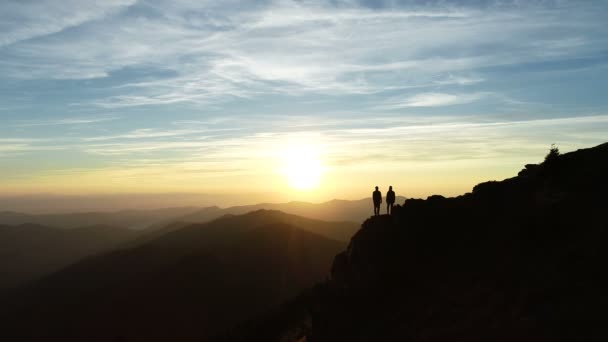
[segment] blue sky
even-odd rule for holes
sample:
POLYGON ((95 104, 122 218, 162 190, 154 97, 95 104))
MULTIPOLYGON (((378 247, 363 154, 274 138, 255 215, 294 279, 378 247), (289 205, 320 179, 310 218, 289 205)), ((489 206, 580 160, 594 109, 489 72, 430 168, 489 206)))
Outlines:
POLYGON ((507 178, 527 163, 541 160, 552 142, 565 151, 605 142, 608 130, 608 39, 606 2, 528 1, 246 1, 143 1, 129 0, 88 1, 3 1, 0 5, 0 180, 1 192, 13 194, 46 192, 67 193, 148 192, 265 193, 270 187, 287 199, 357 198, 366 195, 373 182, 403 188, 406 195, 459 194, 481 180, 507 178), (279 181, 284 154, 304 147, 310 148, 324 164, 321 190, 297 193, 279 190, 289 184, 279 181))

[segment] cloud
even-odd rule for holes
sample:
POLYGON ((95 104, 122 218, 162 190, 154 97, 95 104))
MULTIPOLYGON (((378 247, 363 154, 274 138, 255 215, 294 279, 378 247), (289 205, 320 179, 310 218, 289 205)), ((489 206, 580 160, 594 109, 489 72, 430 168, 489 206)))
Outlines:
POLYGON ((491 94, 488 93, 481 92, 473 93, 458 94, 438 93, 434 93, 425 93, 417 94, 407 98, 402 101, 389 100, 387 104, 380 107, 387 109, 395 109, 411 107, 438 107, 465 104, 477 101, 491 94))
POLYGON ((5 157, 21 155, 27 153, 37 152, 52 151, 58 151, 63 150, 67 147, 53 144, 40 144, 40 140, 30 139, 25 139, 21 140, 17 139, 2 139, 0 142, 0 157, 5 157))
POLYGON ((28 138, 0 138, 0 144, 11 143, 29 143, 36 142, 45 141, 44 139, 28 138))
POLYGON ((125 140, 100 144, 93 141, 80 146, 87 152, 98 155, 124 156, 126 161, 147 156, 152 157, 160 151, 169 152, 176 160, 169 161, 164 157, 164 163, 177 164, 188 162, 218 162, 227 167, 250 167, 258 170, 261 165, 275 162, 284 146, 304 144, 314 142, 321 146, 327 162, 339 168, 339 161, 352 158, 367 160, 364 164, 379 162, 378 152, 390 147, 391 152, 381 157, 383 162, 431 162, 435 160, 459 160, 516 156, 521 150, 524 155, 530 151, 543 151, 553 141, 567 146, 580 146, 580 140, 593 144, 603 141, 603 132, 608 126, 608 115, 514 120, 486 117, 439 117, 409 118, 390 116, 369 119, 349 118, 341 120, 341 125, 302 126, 297 126, 291 131, 284 131, 288 119, 278 125, 276 131, 266 125, 261 128, 249 125, 259 120, 243 121, 243 129, 252 133, 231 136, 213 135, 177 140, 157 139, 151 136, 135 140, 125 140), (442 149, 441 154, 436 150, 440 145, 442 149))
POLYGON ((82 139, 85 141, 102 141, 122 139, 144 139, 157 138, 176 137, 196 135, 204 133, 213 133, 238 130, 238 128, 231 128, 199 129, 189 129, 167 130, 145 128, 137 129, 125 134, 112 135, 106 136, 95 136, 82 139))
POLYGON ((75 27, 91 21, 100 19, 119 10, 134 4, 137 0, 108 0, 101 2, 97 1, 69 0, 58 2, 50 0, 34 1, 11 1, 3 2, 0 14, 0 47, 35 38, 58 33, 69 28, 75 27))
POLYGON ((142 142, 132 143, 124 142, 120 143, 102 144, 85 146, 84 151, 88 153, 94 154, 111 156, 116 155, 141 154, 162 151, 171 151, 175 152, 182 151, 193 151, 200 150, 210 144, 198 141, 157 141, 155 142, 142 142))
MULTIPOLYGON (((296 139, 297 144, 318 143, 337 184, 354 174, 364 177, 376 174, 379 166, 416 181, 421 178, 405 176, 410 170, 445 172, 435 178, 453 179, 454 169, 469 167, 484 171, 487 165, 517 167, 546 153, 549 143, 556 142, 563 151, 604 142, 608 123, 605 115, 588 116, 592 113, 604 113, 604 102, 595 95, 605 77, 608 36, 605 24, 607 6, 599 2, 576 3, 560 2, 452 2, 384 1, 376 6, 365 6, 366 1, 220 1, 166 0, 54 1, 5 1, 0 12, 0 81, 3 122, 0 143, 0 155, 32 158, 41 151, 50 163, 33 163, 21 186, 39 191, 35 176, 76 167, 64 177, 66 188, 99 184, 115 175, 119 192, 131 184, 156 189, 156 184, 206 187, 272 183, 281 148, 296 139)), ((2 177, 23 175, 18 162, 0 171, 2 177)))
POLYGON ((120 118, 118 117, 98 117, 94 118, 90 117, 74 117, 72 118, 59 118, 55 119, 33 120, 21 120, 16 122, 13 126, 16 127, 24 127, 47 126, 77 125, 84 125, 107 122, 117 120, 120 118))
MULTIPOLYGON (((433 189, 439 189, 437 178, 460 184, 455 193, 469 190, 474 182, 493 177, 505 177, 517 172, 522 165, 536 160, 541 162, 551 143, 556 142, 563 152, 604 142, 608 126, 608 115, 514 120, 487 115, 466 117, 462 116, 415 116, 389 115, 365 119, 361 117, 345 117, 340 125, 335 125, 332 119, 318 126, 292 125, 293 131, 285 131, 283 127, 301 120, 284 117, 277 127, 264 125, 264 120, 254 117, 242 121, 243 132, 238 135, 218 135, 192 136, 170 136, 171 131, 137 129, 124 134, 132 137, 114 137, 110 140, 86 141, 76 137, 66 137, 61 147, 56 139, 0 138, 0 156, 4 157, 41 151, 51 157, 65 153, 60 147, 78 153, 89 153, 96 161, 95 165, 58 165, 50 168, 30 169, 25 173, 1 169, 3 185, 36 191, 42 186, 55 185, 54 190, 77 189, 81 191, 108 191, 106 185, 117 192, 127 189, 166 191, 203 189, 209 191, 225 192, 227 188, 251 191, 261 189, 256 184, 280 184, 281 157, 287 146, 300 146, 313 143, 319 147, 320 158, 327 169, 327 184, 346 186, 354 181, 353 174, 363 177, 376 174, 379 168, 386 170, 397 179, 415 183, 431 176, 433 189), (466 181, 458 177, 461 170, 468 170, 466 181), (109 186, 103 182, 108 179, 113 179, 109 186)), ((178 128, 172 134, 180 133, 178 128)))
POLYGON ((475 77, 459 76, 449 75, 447 78, 438 80, 435 81, 435 84, 440 85, 450 85, 454 84, 459 85, 471 85, 479 83, 484 81, 485 80, 481 77, 475 77))
MULTIPOLYGON (((312 94, 323 95, 376 94, 414 87, 461 87, 475 85, 487 80, 484 70, 497 67, 571 59, 581 55, 594 56, 601 54, 607 40, 601 14, 593 4, 572 6, 541 6, 537 5, 469 7, 438 3, 422 7, 415 5, 374 9, 346 3, 336 6, 321 2, 280 1, 236 6, 222 3, 179 1, 168 6, 168 2, 154 1, 132 5, 128 14, 115 11, 132 3, 117 1, 95 20, 82 19, 77 32, 15 43, 10 46, 0 68, 7 77, 31 79, 80 79, 110 77, 127 69, 141 67, 151 70, 171 70, 173 75, 139 81, 128 80, 122 84, 119 93, 91 101, 96 105, 107 108, 176 104, 185 102, 202 105, 228 102, 236 98, 247 99, 269 94, 298 95, 312 94)), ((83 6, 75 7, 84 19, 89 17, 83 6)), ((433 92, 451 94, 443 88, 433 92)), ((454 102, 443 96, 443 102, 454 102)))

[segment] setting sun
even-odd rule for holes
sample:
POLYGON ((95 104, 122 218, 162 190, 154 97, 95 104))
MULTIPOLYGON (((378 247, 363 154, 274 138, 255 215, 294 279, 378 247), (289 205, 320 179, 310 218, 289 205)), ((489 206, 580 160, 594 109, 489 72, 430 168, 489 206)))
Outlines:
POLYGON ((324 169, 321 159, 320 152, 316 148, 308 146, 292 146, 285 151, 284 156, 284 165, 283 172, 286 177, 290 187, 299 190, 313 190, 319 187, 324 169))

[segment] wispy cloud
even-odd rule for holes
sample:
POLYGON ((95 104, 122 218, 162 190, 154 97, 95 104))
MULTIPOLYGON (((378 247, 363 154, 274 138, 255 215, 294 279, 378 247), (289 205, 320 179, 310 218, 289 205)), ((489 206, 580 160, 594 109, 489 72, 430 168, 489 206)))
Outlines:
POLYGON ((575 144, 580 137, 576 132, 586 130, 589 141, 601 141, 601 130, 608 126, 608 115, 518 120, 495 119, 490 121, 486 116, 472 117, 432 117, 413 119, 393 117, 376 118, 376 120, 354 119, 342 119, 342 125, 333 125, 310 127, 301 125, 297 130, 288 132, 261 130, 247 135, 231 136, 200 136, 195 139, 180 140, 154 139, 154 135, 132 141, 128 140, 100 144, 93 142, 82 147, 89 153, 104 155, 141 156, 160 151, 171 152, 179 159, 171 163, 180 163, 187 160, 200 161, 222 161, 234 166, 249 161, 274 160, 283 147, 293 143, 304 144, 314 142, 322 145, 330 163, 347 158, 367 158, 368 162, 379 162, 373 157, 380 150, 391 147, 391 153, 386 155, 383 162, 389 162, 393 159, 392 154, 403 156, 397 160, 406 160, 415 153, 417 161, 431 161, 437 158, 448 159, 460 159, 463 155, 450 153, 434 155, 433 149, 419 149, 421 145, 430 146, 443 145, 446 149, 466 150, 475 146, 483 146, 485 141, 484 153, 475 158, 496 158, 509 151, 503 146, 529 143, 531 148, 539 148, 534 143, 541 145, 545 148, 548 142, 558 138, 553 132, 559 132, 559 139, 566 145, 575 144))
POLYGON ((436 79, 435 84, 440 85, 450 85, 454 84, 459 85, 471 85, 479 83, 484 81, 485 80, 481 77, 477 77, 473 76, 472 77, 461 75, 462 76, 447 75, 449 76, 444 79, 437 80, 436 79))
POLYGON ((47 126, 74 125, 84 125, 114 121, 120 118, 116 116, 107 116, 105 117, 85 117, 61 118, 53 119, 31 120, 21 120, 14 123, 13 127, 24 127, 47 126))
POLYGON ((208 130, 192 129, 170 130, 163 130, 147 128, 143 128, 141 129, 137 129, 125 134, 102 136, 89 137, 82 140, 87 141, 100 141, 120 139, 134 139, 157 138, 171 137, 192 135, 197 134, 208 132, 208 130))
MULTIPOLYGON (((577 6, 576 12, 569 6, 487 6, 483 10, 453 5, 417 6, 374 9, 353 5, 334 6, 323 2, 280 1, 254 6, 226 6, 200 5, 183 2, 170 6, 163 2, 153 1, 139 9, 143 13, 134 19, 120 15, 100 15, 101 20, 90 20, 88 11, 75 24, 65 23, 57 26, 81 25, 77 34, 62 35, 52 39, 26 41, 12 46, 3 71, 12 77, 31 78, 88 78, 103 77, 130 67, 144 66, 153 70, 172 70, 175 76, 126 84, 121 93, 93 101, 97 105, 107 108, 184 103, 209 104, 237 98, 249 98, 262 94, 370 94, 411 87, 468 86, 482 82, 486 77, 469 76, 484 68, 573 58, 575 54, 598 55, 608 37, 600 33, 603 25, 594 6, 577 6)), ((109 9, 98 12, 109 13, 132 3, 118 0, 106 5, 109 9)), ((455 102, 443 95, 443 102, 455 102)), ((138 3, 131 10, 138 13, 138 3)))
POLYGON ((45 141, 45 139, 29 138, 0 138, 0 144, 17 143, 29 143, 45 141))
POLYGON ((75 0, 67 0, 60 3, 49 0, 44 0, 35 2, 17 1, 4 2, 0 14, 0 47, 26 40, 57 33, 69 28, 75 27, 91 21, 100 19, 121 9, 134 4, 137 0, 108 0, 104 2, 75 0))
POLYGON ((421 93, 408 97, 401 101, 397 100, 389 100, 386 105, 385 105, 380 108, 393 109, 412 107, 438 107, 465 104, 477 101, 489 95, 489 93, 478 92, 476 93, 454 94, 442 93, 421 93))
POLYGON ((15 156, 33 152, 56 151, 64 150, 67 147, 53 144, 47 144, 20 143, 17 141, 13 142, 7 141, 0 141, 0 157, 15 156))

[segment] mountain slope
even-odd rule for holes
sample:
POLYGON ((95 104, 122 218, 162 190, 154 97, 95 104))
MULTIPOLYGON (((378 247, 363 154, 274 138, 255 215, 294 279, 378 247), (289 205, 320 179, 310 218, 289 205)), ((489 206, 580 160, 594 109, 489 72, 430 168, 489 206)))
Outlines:
MULTIPOLYGON (((0 318, 9 328, 0 331, 0 338, 4 340, 36 340, 93 341, 124 340, 164 341, 168 340, 197 341, 226 329, 240 321, 254 316, 324 279, 328 276, 332 258, 346 245, 306 230, 307 223, 301 228, 284 222, 283 213, 259 211, 240 216, 227 216, 206 224, 191 225, 171 232, 133 248, 87 259, 15 292, 5 301, 7 305, 0 309, 0 318)), ((303 218, 298 220, 319 226, 325 224, 303 218)))
POLYGON ((339 309, 345 316, 321 313, 315 318, 327 329, 319 329, 315 334, 318 341, 332 340, 335 336, 356 335, 352 340, 362 341, 379 334, 382 340, 421 339, 432 341, 461 339, 470 341, 509 340, 513 341, 602 340, 606 338, 607 278, 599 271, 607 263, 608 221, 605 216, 608 166, 608 143, 597 147, 566 154, 539 165, 529 165, 516 177, 499 182, 488 182, 476 186, 471 194, 451 199, 432 197, 424 201, 412 201, 397 210, 394 217, 375 218, 367 221, 353 239, 347 251, 337 257, 332 270, 332 284, 337 293, 369 293, 363 301, 349 302, 339 309), (382 312, 370 320, 369 312, 382 312))
POLYGON ((553 157, 539 165, 529 165, 516 177, 499 182, 486 182, 475 187, 472 193, 454 198, 432 196, 425 200, 408 200, 390 216, 371 217, 350 241, 349 248, 334 259, 331 279, 287 305, 275 314, 253 322, 224 336, 220 341, 260 340, 271 341, 295 341, 305 336, 312 341, 605 341, 608 337, 608 317, 605 312, 608 305, 608 278, 604 270, 608 261, 608 222, 606 216, 608 185, 608 144, 553 157))
POLYGON ((32 224, 13 226, 0 225, 0 291, 16 287, 18 285, 58 270, 85 257, 111 250, 134 238, 137 234, 123 228, 100 226, 93 226, 66 230, 32 224))

